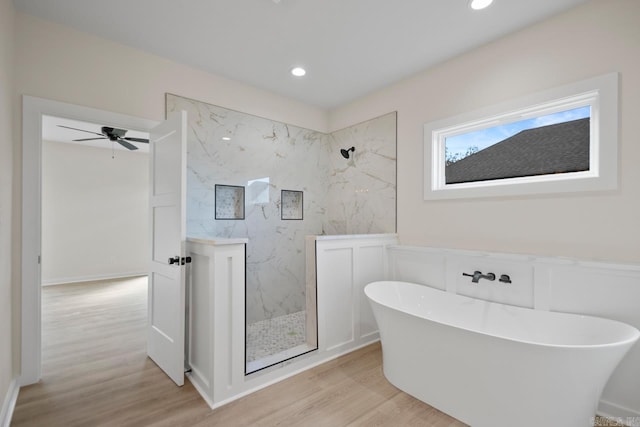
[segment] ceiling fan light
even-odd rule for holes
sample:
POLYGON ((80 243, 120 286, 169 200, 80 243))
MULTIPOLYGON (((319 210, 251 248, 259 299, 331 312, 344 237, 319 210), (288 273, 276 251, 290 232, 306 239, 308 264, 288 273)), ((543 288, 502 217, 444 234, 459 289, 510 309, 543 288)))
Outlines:
POLYGON ((493 1, 494 0, 471 0, 469 4, 472 9, 476 10, 480 10, 485 8, 491 5, 493 1))

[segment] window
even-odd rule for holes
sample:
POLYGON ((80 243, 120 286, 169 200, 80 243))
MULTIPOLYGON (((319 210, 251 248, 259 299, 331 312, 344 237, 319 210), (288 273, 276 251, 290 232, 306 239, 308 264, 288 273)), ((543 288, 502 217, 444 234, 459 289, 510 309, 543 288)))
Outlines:
POLYGON ((426 200, 455 198, 504 196, 513 195, 615 189, 617 184, 617 72, 529 96, 518 100, 425 125, 425 187, 424 196, 426 200))

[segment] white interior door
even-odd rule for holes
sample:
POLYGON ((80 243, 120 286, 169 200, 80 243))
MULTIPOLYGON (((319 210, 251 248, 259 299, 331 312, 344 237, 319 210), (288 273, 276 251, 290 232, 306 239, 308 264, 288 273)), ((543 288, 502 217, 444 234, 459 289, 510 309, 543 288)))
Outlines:
POLYGON ((150 358, 180 387, 184 384, 185 296, 185 290, 186 170, 186 112, 182 111, 170 114, 167 120, 150 131, 150 188, 151 260, 149 269, 148 306, 148 333, 147 352, 150 358))

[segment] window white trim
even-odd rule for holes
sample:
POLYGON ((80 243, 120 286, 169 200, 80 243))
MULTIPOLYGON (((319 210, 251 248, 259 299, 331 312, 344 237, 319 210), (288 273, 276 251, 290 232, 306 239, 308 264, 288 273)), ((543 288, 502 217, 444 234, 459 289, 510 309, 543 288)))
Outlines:
POLYGON ((618 72, 605 75, 541 92, 515 100, 430 123, 424 125, 424 200, 507 196, 567 192, 612 190, 617 188, 618 104, 618 72), (590 135, 590 167, 589 171, 452 184, 445 184, 445 138, 533 117, 576 108, 587 105, 591 106, 590 135))

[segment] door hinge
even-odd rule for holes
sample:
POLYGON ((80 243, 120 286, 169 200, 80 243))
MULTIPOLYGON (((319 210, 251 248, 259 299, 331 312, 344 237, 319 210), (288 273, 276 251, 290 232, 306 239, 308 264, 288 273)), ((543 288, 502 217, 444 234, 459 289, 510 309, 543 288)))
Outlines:
POLYGON ((41 255, 38 255, 37 262, 39 264, 41 264, 41 255))

